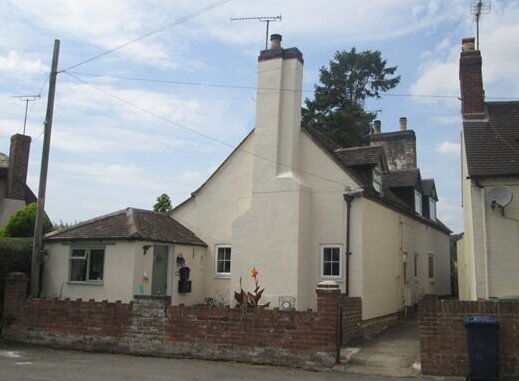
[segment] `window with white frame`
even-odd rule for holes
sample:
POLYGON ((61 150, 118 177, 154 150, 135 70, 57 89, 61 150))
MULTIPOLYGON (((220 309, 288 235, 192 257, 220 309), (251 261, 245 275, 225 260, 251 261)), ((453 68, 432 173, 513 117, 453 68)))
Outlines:
POLYGON ((419 254, 415 254, 414 257, 414 278, 417 279, 418 277, 418 268, 419 258, 419 254))
POLYGON ((430 198, 429 198, 429 207, 430 219, 434 221, 436 221, 437 216, 436 213, 436 202, 434 199, 430 198))
POLYGON ((321 245, 321 278, 330 279, 342 279, 342 245, 321 245))
POLYGON ((69 261, 70 262, 69 273, 69 282, 99 283, 103 281, 104 269, 104 264, 105 248, 92 248, 88 247, 80 248, 76 247, 71 249, 69 261))
POLYGON ((420 192, 416 190, 415 191, 415 210, 418 214, 422 215, 422 196, 420 192))
POLYGON ((231 259, 232 247, 228 245, 216 245, 215 269, 216 276, 229 277, 231 273, 231 259))
POLYGON ((431 280, 435 279, 434 278, 435 269, 434 266, 434 256, 433 254, 429 254, 428 259, 428 278, 431 280))
POLYGON ((378 167, 375 167, 373 170, 373 186, 376 191, 380 193, 382 192, 382 174, 378 167))

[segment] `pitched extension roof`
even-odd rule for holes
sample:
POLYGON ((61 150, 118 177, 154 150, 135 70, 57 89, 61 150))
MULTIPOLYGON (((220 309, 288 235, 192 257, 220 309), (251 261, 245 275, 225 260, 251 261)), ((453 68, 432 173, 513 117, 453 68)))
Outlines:
POLYGON ((200 246, 206 246, 206 244, 188 229, 166 214, 145 210, 133 208, 128 208, 122 210, 86 221, 65 229, 50 233, 45 236, 45 241, 50 242, 54 241, 101 240, 142 240, 193 245, 200 246))
POLYGON ((464 121, 464 140, 466 152, 466 157, 469 175, 477 177, 486 176, 502 176, 519 175, 519 101, 513 101, 509 102, 486 102, 488 118, 484 120, 464 121))
POLYGON ((387 188, 410 187, 417 187, 418 189, 422 189, 421 184, 420 170, 416 168, 410 169, 395 170, 390 172, 386 174, 385 183, 387 188))
POLYGON ((429 196, 434 199, 437 200, 437 195, 436 190, 435 183, 434 179, 423 179, 422 182, 422 189, 423 193, 425 196, 429 196))
POLYGON ((377 165, 381 159, 383 161, 384 153, 384 148, 381 146, 360 146, 362 147, 343 148, 337 149, 334 151, 344 164, 349 166, 364 165, 377 165))

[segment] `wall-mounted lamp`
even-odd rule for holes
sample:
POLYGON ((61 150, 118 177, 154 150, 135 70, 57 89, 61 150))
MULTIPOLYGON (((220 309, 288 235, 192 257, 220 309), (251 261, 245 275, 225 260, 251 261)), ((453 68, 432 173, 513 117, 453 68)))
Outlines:
POLYGON ((181 253, 177 256, 176 261, 178 267, 183 267, 185 264, 185 259, 183 257, 182 253, 181 253))
POLYGON ((144 245, 143 248, 143 255, 146 255, 147 251, 153 246, 151 245, 144 245))

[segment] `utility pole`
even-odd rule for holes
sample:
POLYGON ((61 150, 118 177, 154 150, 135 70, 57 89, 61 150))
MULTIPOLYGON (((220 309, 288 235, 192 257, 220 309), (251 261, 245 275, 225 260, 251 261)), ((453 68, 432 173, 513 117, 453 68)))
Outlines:
POLYGON ((282 20, 282 16, 280 15, 278 16, 270 16, 248 17, 239 17, 231 18, 231 21, 244 21, 257 20, 261 22, 265 22, 266 24, 266 31, 265 50, 269 49, 268 48, 269 34, 269 26, 270 22, 280 21, 282 20))
POLYGON ((29 102, 35 101, 35 100, 40 98, 40 97, 39 93, 38 95, 32 95, 14 96, 10 97, 12 98, 16 98, 20 100, 25 102, 25 113, 23 129, 23 135, 25 135, 27 118, 28 112, 28 106, 29 102))
POLYGON ((485 2, 482 0, 477 0, 477 1, 471 4, 471 12, 474 16, 474 17, 476 24, 476 50, 480 50, 479 46, 480 41, 479 34, 479 25, 482 14, 486 14, 490 13, 491 5, 490 7, 490 2, 485 2))
POLYGON ((43 222, 45 215, 45 200, 50 144, 54 105, 56 81, 58 70, 58 64, 60 41, 56 39, 54 45, 50 76, 49 79, 49 87, 46 114, 44 125, 44 135, 40 175, 39 187, 37 205, 37 210, 35 223, 33 248, 31 266, 31 295, 36 298, 40 293, 40 268, 42 261, 42 238, 43 222))

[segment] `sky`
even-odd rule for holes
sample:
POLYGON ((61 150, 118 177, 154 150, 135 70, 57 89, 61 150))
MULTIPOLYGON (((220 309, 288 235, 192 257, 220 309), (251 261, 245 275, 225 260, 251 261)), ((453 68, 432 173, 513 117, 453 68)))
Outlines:
MULTIPOLYGON (((1 0, 0 9, 0 151, 8 153, 10 136, 23 130, 24 103, 11 96, 41 93, 41 98, 30 105, 27 132, 32 138, 28 183, 37 194, 48 78, 54 38, 61 41, 59 68, 64 69, 167 25, 171 26, 147 38, 70 70, 86 84, 64 73, 58 74, 47 191, 46 208, 52 221, 76 222, 130 206, 150 209, 160 193, 169 193, 174 204, 184 200, 197 188, 254 126, 256 90, 123 80, 113 76, 255 87, 257 77, 257 57, 265 42, 265 24, 254 21, 231 21, 230 17, 282 15, 282 21, 271 24, 271 32, 283 34, 283 47, 297 46, 305 58, 303 86, 308 97, 319 78, 319 68, 327 64, 336 50, 380 50, 390 66, 397 66, 402 79, 399 86, 381 98, 367 101, 367 110, 378 110, 383 132, 397 130, 399 117, 406 116, 417 137, 418 162, 423 178, 435 177, 439 195, 438 216, 455 232, 463 231, 460 180, 460 102, 455 98, 423 98, 415 95, 459 95, 458 62, 462 37, 475 36, 475 26, 470 11, 471 0, 261 0, 231 0, 195 17, 189 16, 217 1, 210 0, 1 0), (226 143, 220 144, 188 129, 199 132, 226 143)), ((490 13, 482 16, 480 41, 483 60, 483 77, 487 97, 519 98, 519 2, 514 0, 492 0, 490 13)))

